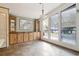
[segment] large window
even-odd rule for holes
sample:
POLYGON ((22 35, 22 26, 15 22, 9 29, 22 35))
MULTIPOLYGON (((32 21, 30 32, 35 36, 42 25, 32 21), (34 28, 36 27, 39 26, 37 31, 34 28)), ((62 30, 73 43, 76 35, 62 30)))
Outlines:
POLYGON ((76 9, 74 4, 73 6, 72 6, 69 8, 61 12, 63 13, 61 13, 62 19, 62 24, 61 37, 62 41, 67 43, 74 44, 75 44, 76 36, 76 9))
POLYGON ((49 35, 48 34, 48 26, 49 24, 47 16, 43 21, 42 23, 43 23, 42 27, 43 25, 42 29, 43 27, 43 38, 48 39, 49 35))
POLYGON ((54 40, 58 40, 58 30, 59 24, 58 26, 59 22, 58 24, 59 20, 59 14, 54 14, 56 15, 51 16, 51 20, 50 18, 51 22, 50 20, 51 25, 51 29, 50 27, 51 33, 50 32, 51 35, 51 39, 54 40))
POLYGON ((44 38, 47 38, 53 40, 60 40, 60 41, 68 44, 72 44, 75 45, 76 43, 76 5, 75 4, 65 9, 61 12, 53 15, 51 16, 49 21, 51 22, 49 22, 50 26, 48 24, 48 19, 43 20, 43 27, 42 27, 44 31, 43 34, 44 34, 44 38), (50 30, 47 29, 50 28, 50 30))

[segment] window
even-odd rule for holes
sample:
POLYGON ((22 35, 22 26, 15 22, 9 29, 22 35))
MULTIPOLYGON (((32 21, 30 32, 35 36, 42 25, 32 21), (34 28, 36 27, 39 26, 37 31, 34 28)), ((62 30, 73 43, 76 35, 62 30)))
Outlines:
POLYGON ((51 39, 54 40, 58 40, 58 27, 59 17, 58 19, 59 15, 60 14, 56 14, 52 16, 51 17, 50 21, 51 19, 51 29, 50 27, 51 33, 50 32, 51 35, 51 39))
POLYGON ((61 36, 63 42, 70 43, 71 44, 75 44, 76 36, 76 20, 75 22, 76 16, 76 10, 75 6, 76 5, 72 6, 69 8, 65 10, 61 13, 62 17, 62 23, 61 21, 62 25, 61 36))
POLYGON ((42 27, 43 25, 42 29, 43 27, 43 38, 49 39, 48 38, 48 24, 49 26, 48 22, 48 18, 47 17, 43 20, 42 24, 43 23, 42 27))

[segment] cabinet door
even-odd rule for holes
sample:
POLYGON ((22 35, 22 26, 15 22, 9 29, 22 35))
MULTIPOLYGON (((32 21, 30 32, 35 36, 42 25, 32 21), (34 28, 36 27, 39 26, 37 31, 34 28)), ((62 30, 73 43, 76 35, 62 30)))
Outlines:
POLYGON ((40 33, 41 32, 34 32, 34 40, 39 40, 41 38, 40 33))
POLYGON ((37 32, 34 32, 34 40, 37 40, 38 39, 38 35, 37 32))
POLYGON ((12 33, 11 35, 10 33, 10 44, 16 44, 17 42, 17 34, 16 33, 12 33))
POLYGON ((27 37, 29 36, 28 33, 24 33, 24 42, 28 41, 29 38, 27 37))
POLYGON ((33 33, 29 33, 29 40, 33 40, 33 33))
POLYGON ((23 33, 18 33, 18 43, 22 43, 24 38, 23 33))
POLYGON ((7 14, 6 13, 2 13, 0 9, 0 48, 5 47, 7 47, 7 36, 8 38, 7 33, 7 14))
POLYGON ((41 39, 41 34, 42 33, 38 32, 38 39, 41 39))
POLYGON ((39 29, 39 23, 40 22, 36 21, 36 31, 40 30, 39 29))

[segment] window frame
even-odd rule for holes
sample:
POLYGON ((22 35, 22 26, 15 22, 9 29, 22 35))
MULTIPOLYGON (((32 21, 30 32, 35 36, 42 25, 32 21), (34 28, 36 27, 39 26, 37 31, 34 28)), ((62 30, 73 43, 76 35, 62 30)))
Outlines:
MULTIPOLYGON (((61 29, 62 30, 62 14, 63 12, 71 9, 76 8, 76 4, 74 4, 72 5, 61 11, 60 10, 61 22, 60 20, 61 27, 60 25, 61 29)), ((77 42, 77 37, 76 39, 77 31, 77 26, 74 27, 76 27, 75 34, 75 43, 78 43, 77 42)), ((60 31, 61 32, 60 37, 61 39, 60 38, 61 42, 63 42, 68 44, 72 44, 70 43, 69 43, 62 41, 63 40, 62 37, 62 31, 60 31)), ((76 11, 77 13, 77 8, 76 11)), ((75 21, 76 21, 76 20, 75 19, 75 21)), ((75 44, 75 45, 76 45, 77 44, 75 44)))

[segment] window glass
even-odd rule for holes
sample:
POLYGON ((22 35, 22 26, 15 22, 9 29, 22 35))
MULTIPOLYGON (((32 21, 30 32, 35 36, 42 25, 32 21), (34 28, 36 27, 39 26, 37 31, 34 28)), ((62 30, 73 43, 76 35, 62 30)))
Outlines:
POLYGON ((62 23, 61 21, 62 25, 61 36, 63 42, 70 43, 71 44, 75 44, 76 36, 76 8, 74 7, 72 8, 71 8, 62 12, 61 14, 62 16, 62 23))
POLYGON ((43 30, 43 38, 48 39, 48 24, 49 26, 48 21, 50 19, 46 18, 45 18, 42 23, 43 23, 43 28, 42 26, 43 30))
POLYGON ((51 39, 54 40, 58 40, 58 29, 59 25, 58 27, 59 17, 58 19, 59 15, 60 14, 56 14, 52 16, 51 17, 50 21, 51 19, 51 29, 50 27, 51 33, 50 32, 51 35, 51 39))

